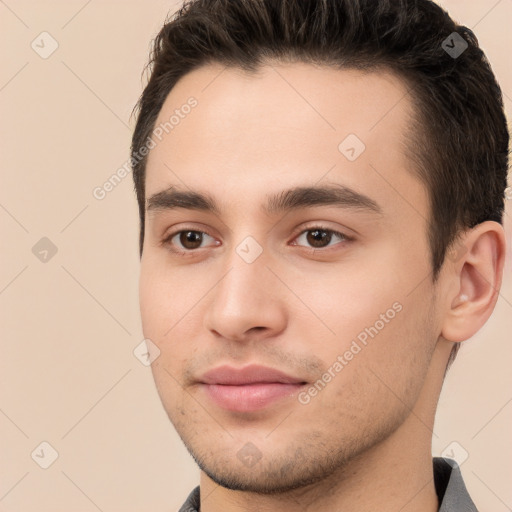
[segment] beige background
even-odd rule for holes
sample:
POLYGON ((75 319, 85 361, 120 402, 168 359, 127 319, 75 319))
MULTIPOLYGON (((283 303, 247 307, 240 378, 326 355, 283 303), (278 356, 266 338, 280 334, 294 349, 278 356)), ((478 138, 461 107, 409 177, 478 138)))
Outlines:
MULTIPOLYGON (((160 403, 149 370, 132 353, 142 339, 138 305, 138 213, 130 174, 100 202, 91 193, 127 161, 133 121, 128 118, 142 89, 141 72, 147 58, 150 39, 155 36, 168 11, 176 9, 177 1, 37 1, 0 0, 2 63, 0 67, 1 170, 0 213, 2 259, 0 267, 1 348, 0 373, 0 511, 159 512, 176 510, 198 481, 199 472, 174 431, 160 403), (50 238, 58 252, 43 263, 31 250, 42 237, 50 238), (30 47, 34 39, 40 52, 51 48, 51 40, 37 37, 46 30, 60 45, 46 60, 30 47), (58 452, 58 459, 45 470, 36 463, 48 459, 49 449, 38 445, 45 440, 58 452)), ((512 508, 512 439, 510 435, 512 415, 511 329, 512 303, 511 254, 509 249, 504 286, 493 317, 473 339, 465 343, 444 387, 434 431, 433 452, 439 455, 455 440, 454 457, 464 461, 461 467, 468 487, 480 511, 501 512, 512 508)), ((508 116, 512 109, 511 36, 512 0, 442 1, 455 19, 474 28, 503 88, 508 116)), ((508 245, 512 245, 510 200, 506 220, 508 245)))

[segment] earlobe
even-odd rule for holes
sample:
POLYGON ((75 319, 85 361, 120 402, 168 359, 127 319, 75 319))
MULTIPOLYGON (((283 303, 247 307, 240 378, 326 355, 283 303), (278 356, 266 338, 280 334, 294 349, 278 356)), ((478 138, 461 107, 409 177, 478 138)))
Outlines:
POLYGON ((503 228, 499 223, 492 221, 486 221, 465 233, 462 240, 457 244, 463 244, 465 250, 457 252, 462 255, 458 261, 445 261, 445 264, 450 266, 448 270, 454 281, 453 294, 449 301, 449 306, 444 319, 441 335, 446 339, 453 342, 459 342, 469 339, 483 326, 490 316, 495 306, 501 285, 506 249, 505 236, 503 228))

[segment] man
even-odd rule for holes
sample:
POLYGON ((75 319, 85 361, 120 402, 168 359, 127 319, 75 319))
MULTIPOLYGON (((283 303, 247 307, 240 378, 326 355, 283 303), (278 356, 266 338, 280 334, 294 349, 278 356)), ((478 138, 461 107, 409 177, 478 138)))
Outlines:
POLYGON ((442 9, 428 0, 198 0, 188 3, 160 30, 153 48, 150 79, 138 103, 138 117, 132 144, 132 161, 141 222, 140 303, 144 336, 155 356, 152 371, 165 411, 201 470, 200 483, 180 510, 189 512, 274 511, 476 511, 455 461, 431 456, 431 442, 435 411, 444 376, 461 343, 475 334, 492 314, 500 288, 506 247, 502 224, 509 140, 500 89, 472 31, 454 23, 442 9))

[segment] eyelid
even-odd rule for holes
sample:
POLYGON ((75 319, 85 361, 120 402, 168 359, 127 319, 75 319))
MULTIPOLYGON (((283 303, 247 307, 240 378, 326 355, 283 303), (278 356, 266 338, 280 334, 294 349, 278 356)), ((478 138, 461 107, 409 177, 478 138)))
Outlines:
POLYGON ((321 221, 315 221, 302 225, 294 232, 293 239, 297 238, 300 235, 306 231, 317 229, 322 230, 341 235, 348 240, 354 240, 355 238, 354 236, 347 234, 348 229, 342 228, 328 227, 327 222, 321 221))

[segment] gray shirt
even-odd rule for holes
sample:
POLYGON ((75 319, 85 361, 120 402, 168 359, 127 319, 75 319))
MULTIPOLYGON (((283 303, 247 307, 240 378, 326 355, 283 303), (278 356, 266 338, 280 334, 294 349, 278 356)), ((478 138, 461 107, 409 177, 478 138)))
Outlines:
MULTIPOLYGON (((454 460, 440 457, 434 457, 433 462, 435 487, 438 497, 440 505, 439 512, 478 512, 476 507, 469 495, 463 480, 459 466, 454 460)), ((198 485, 188 497, 186 501, 178 512, 200 512, 200 489, 198 485)))

